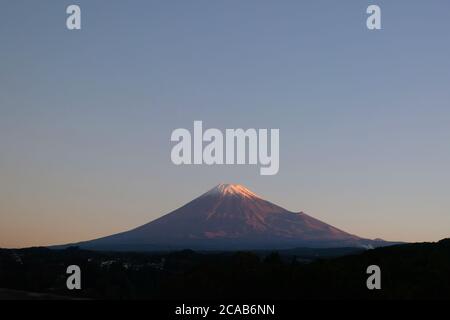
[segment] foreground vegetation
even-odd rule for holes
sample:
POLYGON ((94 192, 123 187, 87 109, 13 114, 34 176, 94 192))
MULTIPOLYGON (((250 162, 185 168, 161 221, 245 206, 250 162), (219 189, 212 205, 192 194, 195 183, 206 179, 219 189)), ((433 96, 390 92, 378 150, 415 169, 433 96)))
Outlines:
POLYGON ((294 300, 301 299, 450 299, 450 238, 436 243, 405 244, 365 251, 350 249, 341 249, 337 252, 332 249, 324 250, 299 249, 282 252, 271 252, 198 253, 188 250, 169 253, 118 253, 89 251, 72 248, 64 250, 51 250, 46 248, 12 249, 0 249, 0 288, 4 288, 68 296, 98 299, 216 299, 237 298, 294 300), (66 267, 74 264, 80 266, 82 273, 82 290, 68 290, 66 286, 66 267), (374 264, 380 266, 382 274, 382 290, 368 290, 366 286, 366 268, 374 264), (343 254, 347 256, 334 257, 343 254))

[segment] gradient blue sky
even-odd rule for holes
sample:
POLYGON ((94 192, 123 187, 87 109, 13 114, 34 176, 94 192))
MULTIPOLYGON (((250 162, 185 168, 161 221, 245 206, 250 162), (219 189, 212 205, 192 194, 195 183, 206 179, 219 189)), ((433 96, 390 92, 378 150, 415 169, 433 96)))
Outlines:
POLYGON ((363 237, 410 241, 431 241, 450 236, 450 40, 450 1, 276 1, 272 0, 106 1, 11 1, 0 3, 0 247, 56 244, 89 239, 132 228, 167 213, 221 182, 241 183, 262 196, 292 211, 303 211, 317 218, 363 237), (176 127, 192 128, 193 120, 203 120, 205 127, 226 128, 280 128, 280 170, 277 176, 260 176, 257 166, 174 166, 170 160, 170 134, 176 127), (70 4, 80 4, 82 11, 82 31, 68 31, 65 27, 65 8, 70 4), (383 31, 369 32, 365 25, 367 5, 381 5, 383 31))

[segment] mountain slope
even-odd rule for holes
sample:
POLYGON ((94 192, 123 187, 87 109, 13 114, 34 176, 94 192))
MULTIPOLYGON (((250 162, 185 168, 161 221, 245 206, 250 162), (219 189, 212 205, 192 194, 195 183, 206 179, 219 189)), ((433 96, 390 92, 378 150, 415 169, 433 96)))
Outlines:
POLYGON ((191 248, 196 249, 226 250, 237 249, 283 249, 297 247, 321 247, 378 246, 385 242, 364 239, 343 231, 309 216, 303 212, 293 213, 261 198, 243 186, 234 184, 220 184, 204 194, 176 210, 153 221, 129 231, 90 241, 76 244, 83 248, 105 250, 159 250, 191 248))

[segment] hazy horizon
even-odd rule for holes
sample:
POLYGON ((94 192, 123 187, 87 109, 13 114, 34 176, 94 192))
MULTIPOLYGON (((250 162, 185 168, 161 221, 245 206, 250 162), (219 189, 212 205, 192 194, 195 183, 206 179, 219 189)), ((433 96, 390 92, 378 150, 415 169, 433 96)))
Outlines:
POLYGON ((442 0, 414 3, 407 1, 293 1, 119 1, 76 1, 82 10, 82 31, 68 31, 65 27, 67 1, 45 0, 39 2, 21 1, 4 2, 0 11, 0 151, 0 247, 23 247, 69 243, 92 239, 131 229, 155 219, 177 208, 222 182, 242 184, 265 199, 294 212, 302 211, 324 222, 361 237, 410 242, 439 240, 450 236, 450 199, 448 192, 450 153, 450 59, 450 2, 442 0), (201 120, 206 128, 280 128, 280 169, 276 176, 260 176, 258 166, 176 166, 170 161, 171 133, 176 128, 192 129, 194 120, 201 120), (364 23, 368 4, 378 4, 382 9, 382 31, 368 31, 364 23))

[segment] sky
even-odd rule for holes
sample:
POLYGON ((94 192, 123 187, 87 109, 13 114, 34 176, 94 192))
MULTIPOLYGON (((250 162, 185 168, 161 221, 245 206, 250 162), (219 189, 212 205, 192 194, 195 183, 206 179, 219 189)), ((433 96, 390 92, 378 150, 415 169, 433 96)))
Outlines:
POLYGON ((0 8, 0 247, 22 247, 65 243, 91 239, 130 229, 168 213, 222 182, 242 184, 261 196, 291 211, 301 211, 346 231, 363 237, 402 241, 435 241, 450 236, 450 89, 450 3, 446 0, 418 1, 245 0, 133 1, 38 1, 4 0, 0 8), (178 127, 192 130, 194 120, 202 120, 204 128, 280 128, 280 169, 278 175, 262 176, 255 165, 214 166, 174 165, 170 159, 172 131, 178 127), (382 30, 370 31, 366 28, 366 9, 369 4, 378 4, 382 11, 382 30), (82 30, 70 31, 66 28, 66 6, 77 3, 81 8, 82 30))

